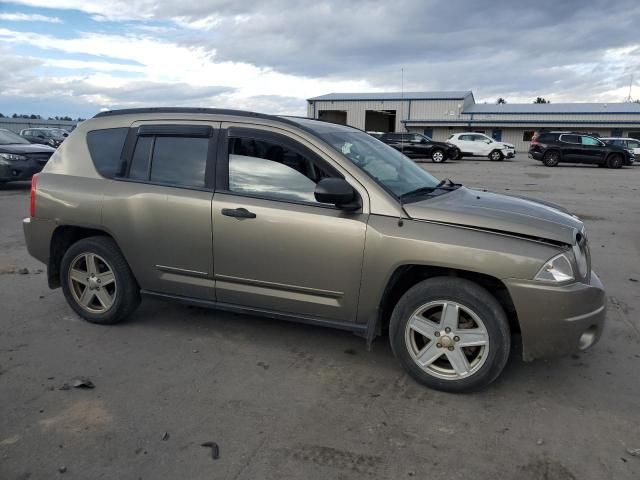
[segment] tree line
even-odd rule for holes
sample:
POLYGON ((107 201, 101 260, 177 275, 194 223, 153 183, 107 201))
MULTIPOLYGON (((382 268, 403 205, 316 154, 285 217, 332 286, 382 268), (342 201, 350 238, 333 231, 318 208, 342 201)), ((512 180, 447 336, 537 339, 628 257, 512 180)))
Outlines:
MULTIPOLYGON (((11 116, 0 113, 0 118, 28 119, 33 120, 41 120, 44 118, 40 115, 34 114, 21 114, 13 113, 11 116)), ((87 119, 78 117, 79 118, 74 119, 68 116, 57 116, 53 117, 48 117, 47 120, 70 121, 77 121, 79 122, 87 119)))

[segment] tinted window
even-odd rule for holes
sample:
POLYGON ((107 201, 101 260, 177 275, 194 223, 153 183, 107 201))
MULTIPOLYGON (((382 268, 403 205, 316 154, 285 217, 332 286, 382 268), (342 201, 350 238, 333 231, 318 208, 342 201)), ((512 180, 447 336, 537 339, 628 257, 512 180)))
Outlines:
POLYGON ((640 142, 638 141, 632 140, 628 140, 627 142, 628 148, 640 148, 640 142))
POLYGON ((98 172, 103 176, 109 178, 113 178, 120 169, 121 162, 120 158, 125 141, 128 132, 128 128, 114 128, 112 129, 95 130, 87 133, 87 143, 91 158, 98 172))
POLYGON ((150 155, 154 137, 146 136, 142 136, 137 139, 135 150, 132 159, 129 173, 129 177, 133 179, 144 180, 149 180, 149 175, 150 155))
POLYGON ((156 137, 152 161, 150 180, 154 182, 166 183, 183 186, 204 187, 205 183, 205 173, 209 139, 205 138, 175 137, 156 137))
POLYGON ((592 137, 588 136, 582 136, 581 139, 581 143, 584 145, 595 145, 599 146, 601 145, 600 141, 592 137))
POLYGON ((580 144, 581 140, 580 136, 576 135, 561 135, 560 140, 564 142, 569 143, 580 144))
POLYGON ((229 138, 229 190, 233 192, 252 194, 263 197, 295 201, 316 202, 314 194, 316 183, 322 178, 331 176, 320 168, 312 161, 304 155, 276 142, 247 138, 236 138, 229 138))
POLYGON ((459 135, 459 140, 466 141, 473 141, 473 136, 471 135, 461 135, 460 137, 459 135))
POLYGON ((419 143, 422 142, 423 138, 422 136, 418 135, 413 135, 410 137, 410 141, 415 143, 419 143))

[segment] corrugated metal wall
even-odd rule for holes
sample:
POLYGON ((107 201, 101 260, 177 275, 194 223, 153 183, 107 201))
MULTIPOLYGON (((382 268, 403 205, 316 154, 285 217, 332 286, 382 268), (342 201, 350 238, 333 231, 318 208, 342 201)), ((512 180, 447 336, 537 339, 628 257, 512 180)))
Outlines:
POLYGON ((64 121, 36 119, 10 118, 0 118, 0 128, 4 128, 13 132, 18 133, 23 129, 40 127, 57 128, 62 128, 70 130, 78 123, 74 121, 64 121))

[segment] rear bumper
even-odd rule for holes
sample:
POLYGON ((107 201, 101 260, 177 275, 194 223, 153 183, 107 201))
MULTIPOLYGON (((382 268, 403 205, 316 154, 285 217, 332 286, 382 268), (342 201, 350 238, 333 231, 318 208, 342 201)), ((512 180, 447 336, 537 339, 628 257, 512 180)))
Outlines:
POLYGON ((537 160, 542 160, 542 159, 543 156, 541 152, 533 151, 529 151, 528 153, 528 157, 537 160))
POLYGON ((23 230, 28 251, 31 256, 44 263, 48 264, 50 252, 50 244, 56 225, 55 221, 35 218, 25 218, 23 221, 23 230))
POLYGON ((514 280, 505 282, 514 303, 517 313, 522 335, 523 351, 523 359, 527 361, 569 354, 590 348, 599 340, 604 326, 606 315, 606 296, 603 285, 596 274, 592 272, 589 284, 579 283, 563 286, 552 286, 533 281, 514 280))
POLYGON ((5 182, 11 181, 30 180, 33 175, 40 172, 46 163, 42 163, 36 160, 30 160, 32 159, 24 161, 15 161, 9 162, 9 161, 0 163, 0 181, 5 182))

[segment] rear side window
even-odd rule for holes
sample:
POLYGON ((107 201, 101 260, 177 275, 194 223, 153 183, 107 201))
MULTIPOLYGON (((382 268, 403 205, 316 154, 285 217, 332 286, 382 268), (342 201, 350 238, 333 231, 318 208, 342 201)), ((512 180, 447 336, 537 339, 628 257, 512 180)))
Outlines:
POLYGON ((158 136, 155 140, 152 159, 150 181, 155 182, 165 183, 183 186, 205 187, 205 175, 209 138, 171 137, 158 136))
POLYGON ((560 140, 567 143, 580 144, 582 143, 581 138, 579 135, 560 135, 560 140))
POLYGON ((107 178, 113 178, 120 169, 121 161, 121 155, 125 141, 128 132, 128 128, 114 128, 110 129, 94 130, 87 133, 87 143, 90 155, 95 167, 100 174, 107 178))

